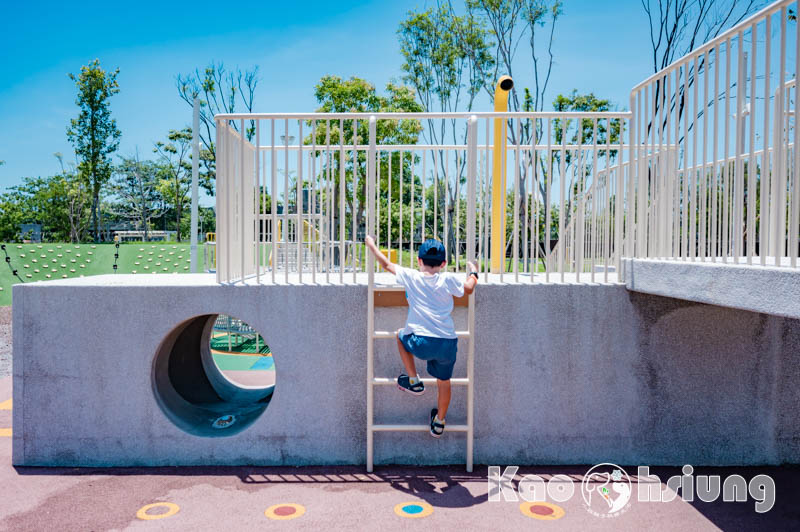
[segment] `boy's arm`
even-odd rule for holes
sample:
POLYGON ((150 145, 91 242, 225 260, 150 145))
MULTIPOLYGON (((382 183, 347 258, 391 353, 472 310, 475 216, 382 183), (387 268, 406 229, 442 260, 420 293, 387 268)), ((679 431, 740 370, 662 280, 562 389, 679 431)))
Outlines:
POLYGON ((469 295, 473 293, 478 282, 478 278, 476 275, 472 275, 472 271, 477 273, 477 265, 473 260, 467 263, 468 269, 468 278, 464 285, 464 291, 465 295, 469 295))
POLYGON ((396 265, 388 260, 377 247, 374 242, 374 239, 370 236, 365 237, 365 243, 368 249, 374 254, 377 261, 383 269, 393 274, 396 274, 396 265))

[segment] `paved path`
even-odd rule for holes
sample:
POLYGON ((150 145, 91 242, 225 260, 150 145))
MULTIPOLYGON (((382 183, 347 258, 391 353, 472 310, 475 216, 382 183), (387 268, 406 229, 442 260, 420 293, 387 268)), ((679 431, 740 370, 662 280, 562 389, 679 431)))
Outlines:
MULTIPOLYGON (((522 529, 535 527, 552 530, 608 530, 633 529, 668 530, 800 529, 800 468, 700 468, 694 474, 740 474, 748 480, 758 473, 769 474, 777 483, 776 506, 764 515, 754 512, 754 499, 739 503, 689 503, 679 500, 667 503, 645 503, 634 501, 619 517, 601 518, 590 514, 583 505, 579 487, 587 466, 539 466, 520 470, 547 478, 558 473, 568 475, 575 485, 575 495, 565 503, 488 502, 487 467, 477 467, 474 474, 465 473, 463 467, 435 468, 377 467, 374 474, 365 474, 363 467, 208 467, 95 469, 67 468, 15 468, 11 466, 11 437, 0 434, 0 530, 244 530, 282 527, 303 530, 412 530, 423 524, 425 529, 470 530, 522 529)), ((0 431, 11 428, 11 378, 0 379, 0 431)), ((656 468, 651 471, 663 480, 678 473, 677 468, 656 468)))

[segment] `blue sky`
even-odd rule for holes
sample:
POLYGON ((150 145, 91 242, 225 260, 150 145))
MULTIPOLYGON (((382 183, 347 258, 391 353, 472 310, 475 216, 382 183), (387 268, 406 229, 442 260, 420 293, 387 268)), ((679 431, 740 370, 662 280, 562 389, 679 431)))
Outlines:
MULTIPOLYGON (((396 35, 397 26, 408 10, 425 8, 432 2, 379 0, 356 2, 328 2, 313 0, 298 3, 268 1, 260 2, 149 2, 124 3, 90 1, 41 3, 5 2, 0 19, 0 49, 4 50, 3 68, 0 72, 0 161, 0 190, 20 183, 22 176, 50 175, 60 170, 53 152, 62 152, 68 162, 75 159, 65 133, 70 118, 77 116, 74 84, 66 76, 97 57, 105 69, 119 67, 120 93, 112 99, 112 112, 122 133, 119 153, 149 155, 155 140, 162 139, 169 129, 190 125, 192 111, 177 95, 174 76, 202 67, 212 60, 244 68, 259 65, 262 77, 256 97, 258 112, 314 111, 313 86, 323 75, 360 76, 380 87, 401 76, 401 60, 396 35)), ((573 88, 605 97, 624 109, 630 88, 652 72, 647 21, 638 0, 606 2, 566 0, 554 47, 556 60, 547 99, 573 88)), ((517 86, 530 85, 531 73, 520 69, 515 73, 517 86)))

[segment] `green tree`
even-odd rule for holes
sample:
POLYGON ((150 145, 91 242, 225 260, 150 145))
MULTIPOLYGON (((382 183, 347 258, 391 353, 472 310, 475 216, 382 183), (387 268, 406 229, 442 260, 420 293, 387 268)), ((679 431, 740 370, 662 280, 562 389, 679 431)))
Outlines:
POLYGON ((78 173, 74 164, 70 164, 65 168, 62 154, 57 151, 54 155, 57 159, 61 167, 61 175, 65 183, 65 189, 67 204, 67 215, 70 227, 70 242, 75 243, 83 241, 90 219, 86 214, 91 205, 91 195, 86 182, 78 173))
MULTIPOLYGON (((556 118, 553 122, 556 144, 561 144, 565 125, 567 132, 567 142, 571 144, 591 144, 596 140, 598 144, 617 143, 620 137, 621 120, 611 120, 609 129, 609 120, 596 120, 597 125, 595 130, 595 120, 586 118, 580 120, 580 124, 573 120, 567 119, 566 124, 560 119, 556 118), (580 140, 578 136, 580 131, 580 140)), ((553 102, 553 109, 558 112, 607 112, 613 110, 610 100, 596 97, 593 93, 581 94, 575 89, 568 95, 558 94, 553 102)), ((565 155, 565 162, 568 166, 572 161, 572 152, 568 149, 565 155)), ((611 149, 609 155, 611 159, 616 158, 617 150, 611 149)), ((605 152, 602 148, 598 150, 598 157, 605 157, 605 152)), ((556 149, 553 154, 554 159, 559 160, 559 153, 556 149)))
POLYGON ((159 184, 165 177, 165 170, 163 166, 153 161, 140 161, 138 154, 131 157, 123 157, 116 169, 113 189, 115 201, 111 209, 114 214, 121 218, 131 221, 138 229, 143 231, 145 241, 147 241, 153 218, 158 218, 164 214, 163 199, 159 191, 159 184))
MULTIPOLYGON (((240 109, 247 113, 253 113, 255 98, 255 92, 260 79, 258 66, 244 71, 238 68, 228 71, 222 62, 218 63, 211 62, 202 72, 198 69, 187 75, 176 75, 176 84, 179 96, 192 108, 194 97, 199 99, 200 109, 199 113, 200 123, 199 139, 201 144, 200 155, 201 171, 199 177, 199 183, 210 195, 214 195, 214 186, 216 162, 216 148, 215 144, 216 126, 214 115, 219 114, 235 113, 240 109)), ((255 121, 248 121, 244 130, 248 140, 252 140, 255 133, 255 121)), ((240 128, 240 121, 232 121, 230 125, 238 132, 240 128)))
POLYGON ((191 151, 192 133, 191 128, 185 128, 181 130, 170 130, 167 136, 167 142, 156 142, 154 150, 160 157, 160 162, 167 176, 159 181, 158 190, 161 195, 172 207, 175 213, 177 242, 181 242, 181 227, 183 211, 189 200, 188 196, 191 185, 191 151))
POLYGON ((62 175, 43 177, 25 177, 22 184, 10 188, 7 192, 0 195, 0 238, 4 240, 15 240, 19 238, 20 223, 37 223, 42 225, 43 238, 58 241, 62 241, 70 237, 70 227, 68 215, 68 180, 62 175))
MULTIPOLYGON (((438 0, 436 8, 420 13, 411 12, 406 20, 401 23, 399 34, 407 81, 419 88, 420 99, 428 111, 452 111, 457 109, 452 104, 432 109, 424 95, 426 90, 440 99, 456 101, 466 93, 467 110, 471 109, 476 94, 482 90, 493 100, 496 81, 501 73, 514 77, 515 67, 533 74, 533 87, 521 91, 519 83, 512 89, 509 100, 509 111, 543 111, 554 61, 553 46, 556 25, 562 14, 562 0, 464 0, 457 10, 452 0, 438 0), (451 73, 468 73, 467 82, 451 73)), ((509 120, 507 133, 511 143, 529 144, 535 129, 541 139, 542 121, 524 121, 520 133, 516 129, 516 122, 509 120)), ((524 206, 528 204, 526 181, 534 163, 531 152, 525 151, 519 163, 520 189, 524 206)), ((538 191, 545 202, 549 201, 544 183, 540 182, 538 191)), ((447 209, 451 220, 455 201, 449 196, 447 209)), ((463 162, 457 176, 463 180, 463 162)), ((520 212, 520 221, 526 214, 523 208, 520 212)), ((446 126, 438 123, 440 130, 446 126)))
POLYGON ((650 0, 642 0, 641 4, 648 19, 652 52, 653 72, 657 73, 696 48, 698 44, 704 43, 716 37, 724 31, 734 26, 763 6, 767 2, 752 0, 661 0, 657 2, 650 0))
POLYGON ((27 218, 27 198, 17 189, 20 187, 10 187, 6 192, 0 193, 0 241, 6 242, 19 240, 20 224, 24 223, 27 218))
POLYGON ((117 127, 115 119, 111 117, 110 98, 119 92, 119 86, 117 82, 118 69, 108 73, 100 67, 100 60, 96 59, 88 65, 82 67, 79 75, 69 74, 70 79, 75 82, 78 90, 76 102, 80 110, 78 118, 71 120, 66 134, 74 149, 79 161, 78 170, 81 175, 89 184, 92 196, 91 215, 95 241, 100 241, 99 203, 101 190, 111 177, 113 167, 110 156, 117 150, 121 133, 117 127))
MULTIPOLYGON (((595 154, 593 150, 587 150, 576 159, 572 150, 566 150, 564 155, 565 171, 564 180, 569 176, 565 206, 564 219, 566 224, 572 216, 575 204, 579 197, 588 193, 589 188, 607 178, 608 173, 599 171, 610 167, 618 155, 618 150, 610 149, 607 154, 602 145, 618 143, 622 126, 622 120, 596 120, 590 119, 570 120, 555 119, 552 124, 555 131, 555 143, 560 145, 564 136, 564 129, 566 125, 566 143, 574 145, 598 143, 597 160, 593 160, 595 154), (575 164, 580 165, 574 171, 570 171, 575 164), (587 181, 590 176, 593 181, 589 184, 587 181)), ((613 110, 610 100, 596 97, 594 93, 580 94, 576 89, 567 95, 561 94, 557 95, 553 102, 553 109, 558 112, 605 112, 613 110)), ((561 157, 560 150, 553 150, 551 162, 555 168, 559 168, 561 157)))
MULTIPOLYGON (((454 112, 462 110, 472 110, 476 97, 487 83, 487 76, 495 64, 491 51, 492 45, 487 27, 470 12, 463 16, 457 15, 450 2, 445 2, 422 12, 409 12, 406 19, 402 21, 397 32, 404 61, 402 67, 404 79, 414 90, 425 111, 454 112)), ((447 232, 451 237, 450 250, 455 249, 453 225, 456 208, 455 187, 449 187, 449 194, 445 195, 445 184, 438 176, 445 175, 449 152, 439 150, 430 152, 439 212, 447 213, 447 232)), ((429 119, 422 134, 426 141, 435 145, 450 143, 457 144, 466 142, 466 129, 463 121, 429 119)), ((440 237, 445 226, 431 216, 432 225, 426 232, 440 237)), ((466 160, 461 157, 457 162, 455 178, 463 183, 466 160)))
MULTIPOLYGON (((315 88, 315 96, 320 105, 316 112, 332 113, 347 112, 420 112, 422 108, 409 87, 392 83, 386 84, 385 95, 378 94, 374 85, 363 79, 355 77, 345 80, 337 76, 323 76, 315 88)), ((338 151, 333 154, 331 163, 337 169, 332 171, 335 181, 333 196, 334 205, 339 205, 339 164, 345 164, 345 201, 351 214, 355 212, 355 225, 360 229, 364 223, 366 208, 366 153, 359 151, 355 168, 357 177, 354 184, 353 173, 354 167, 351 155, 347 153, 342 163, 338 151)), ((345 143, 365 144, 369 141, 368 122, 363 119, 355 123, 355 141, 353 120, 344 120, 340 130, 339 120, 330 121, 330 132, 326 121, 316 124, 316 144, 325 144, 329 133, 331 144, 339 144, 341 134, 345 143)), ((376 140, 378 144, 416 144, 422 128, 418 120, 407 119, 403 120, 379 120, 376 126, 376 140)), ((388 153, 381 152, 381 179, 388 179, 388 153)), ((412 175, 410 158, 407 153, 404 163, 404 176, 412 175)), ((399 154, 394 153, 393 174, 398 175, 400 166, 399 154)), ((322 160, 317 178, 327 175, 327 160, 322 160)), ((304 139, 304 144, 311 144, 314 138, 310 135, 304 139)), ((346 218, 335 223, 348 223, 346 218)), ((398 190, 393 192, 393 196, 400 194, 398 190)), ((388 190, 383 185, 380 190, 388 190)), ((409 197, 407 192, 404 197, 409 197)))

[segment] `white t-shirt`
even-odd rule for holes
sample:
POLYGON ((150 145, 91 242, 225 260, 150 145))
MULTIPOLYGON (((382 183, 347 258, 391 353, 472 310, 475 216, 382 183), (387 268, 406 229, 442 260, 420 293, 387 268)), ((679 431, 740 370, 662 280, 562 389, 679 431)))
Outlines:
POLYGON ((396 266, 396 279, 406 290, 406 296, 409 304, 409 308, 406 326, 402 331, 403 335, 412 333, 422 336, 445 338, 457 338, 451 314, 454 305, 453 297, 460 297, 464 295, 464 282, 453 273, 443 272, 431 275, 413 269, 396 266))

